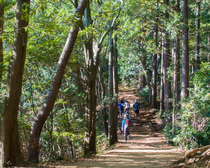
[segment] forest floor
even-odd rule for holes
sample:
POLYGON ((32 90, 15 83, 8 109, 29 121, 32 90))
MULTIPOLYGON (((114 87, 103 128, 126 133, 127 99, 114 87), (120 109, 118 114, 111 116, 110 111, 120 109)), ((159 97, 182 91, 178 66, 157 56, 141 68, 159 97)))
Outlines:
MULTIPOLYGON (((163 135, 161 130, 159 129, 161 124, 157 117, 157 114, 149 109, 143 109, 141 108, 139 116, 136 119, 132 110, 129 113, 133 122, 133 126, 131 129, 131 136, 128 141, 124 141, 123 133, 118 132, 118 142, 113 149, 108 150, 104 154, 90 158, 85 159, 74 163, 69 163, 65 165, 61 163, 56 165, 48 165, 49 167, 66 168, 72 168, 76 167, 85 168, 99 168, 112 167, 116 168, 120 167, 135 168, 166 168, 171 163, 180 159, 184 157, 184 151, 176 149, 172 146, 166 143, 166 140, 163 135)), ((132 105, 135 99, 138 98, 134 90, 124 90, 120 91, 119 98, 123 98, 124 100, 128 100, 131 105, 131 109, 132 109, 132 105)), ((119 115, 119 126, 120 126, 122 119, 119 115)))

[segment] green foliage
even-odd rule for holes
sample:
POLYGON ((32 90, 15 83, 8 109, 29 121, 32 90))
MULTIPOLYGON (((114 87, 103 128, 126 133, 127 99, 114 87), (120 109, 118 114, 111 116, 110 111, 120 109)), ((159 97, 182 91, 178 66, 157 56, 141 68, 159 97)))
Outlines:
POLYGON ((7 99, 6 94, 6 87, 5 86, 1 86, 0 91, 0 122, 1 124, 1 120, 4 113, 6 102, 6 97, 7 99))
POLYGON ((75 157, 81 157, 83 153, 82 149, 83 143, 84 132, 85 130, 84 123, 83 119, 77 118, 74 110, 69 108, 59 109, 61 108, 56 108, 54 111, 47 120, 47 121, 40 140, 41 150, 41 155, 42 161, 45 161, 50 159, 53 160, 60 158, 67 159, 75 157))
POLYGON ((108 139, 103 132, 102 133, 101 129, 97 129, 97 134, 98 136, 96 138, 96 142, 97 146, 96 144, 97 153, 100 154, 101 154, 101 152, 108 148, 109 144, 108 142, 110 141, 108 139))
POLYGON ((192 82, 193 82, 194 87, 190 89, 190 97, 183 102, 182 104, 182 108, 178 113, 178 117, 176 121, 175 135, 173 138, 172 134, 172 130, 171 126, 167 126, 165 130, 166 135, 167 137, 172 139, 175 144, 183 148, 188 149, 195 148, 201 146, 208 145, 210 141, 210 92, 209 94, 210 86, 210 63, 203 63, 202 65, 201 63, 201 68, 195 75, 192 82))
POLYGON ((147 87, 143 88, 141 91, 140 89, 139 96, 142 98, 140 99, 141 103, 142 103, 147 106, 149 102, 149 89, 150 88, 147 87))
MULTIPOLYGON (((31 4, 29 32, 26 63, 25 64, 22 94, 18 119, 20 136, 23 148, 23 151, 26 155, 30 128, 33 121, 43 105, 50 90, 53 77, 57 64, 60 55, 70 28, 73 23, 72 19, 74 15, 75 8, 71 1, 67 0, 34 0, 31 4)), ((69 158, 82 156, 83 152, 84 120, 77 117, 76 113, 77 99, 81 101, 85 108, 85 94, 77 94, 73 72, 79 68, 82 69, 84 74, 85 61, 83 47, 84 44, 91 36, 97 43, 110 25, 111 22, 116 15, 121 4, 120 1, 97 1, 93 0, 90 4, 93 25, 89 27, 81 26, 81 30, 78 35, 77 41, 73 53, 69 62, 70 67, 66 71, 55 107, 47 120, 42 132, 40 142, 40 158, 44 161, 50 159, 69 158)), ((174 39, 175 35, 180 31, 182 24, 180 11, 174 10, 174 6, 168 6, 160 3, 157 11, 155 5, 156 1, 146 0, 128 0, 123 2, 123 7, 115 35, 117 35, 117 46, 119 58, 119 77, 123 84, 128 84, 138 87, 139 80, 139 76, 143 74, 139 61, 146 55, 146 69, 148 73, 149 80, 151 80, 152 55, 155 53, 160 53, 160 48, 156 48, 154 38, 154 29, 156 16, 158 15, 158 24, 160 32, 164 27, 170 35, 170 39, 174 39), (169 10, 170 20, 165 20, 163 14, 165 10, 169 10)), ((185 148, 192 148, 207 144, 210 136, 209 120, 210 108, 210 95, 209 91, 210 83, 210 70, 209 64, 203 64, 201 69, 196 73, 191 84, 190 97, 182 105, 182 111, 178 112, 175 128, 175 135, 172 134, 172 126, 170 122, 166 127, 166 136, 176 144, 185 148)), ((7 69, 12 52, 15 14, 15 0, 5 0, 4 31, 3 35, 4 49, 3 83, 0 90, 0 120, 3 114, 6 100, 6 83, 7 69)), ((208 53, 207 46, 207 40, 209 23, 209 18, 207 1, 202 1, 201 8, 201 27, 200 59, 205 58, 208 53)), ((193 12, 195 11, 195 5, 193 4, 189 20, 189 36, 190 52, 193 58, 195 44, 195 16, 193 12)), ((108 83, 107 39, 105 39, 100 57, 103 71, 104 83, 108 83)), ((108 141, 102 131, 101 123, 99 121, 97 128, 97 145, 98 151, 102 150, 108 146, 108 141)), ((141 103, 149 103, 149 89, 147 87, 140 91, 141 103)), ((110 99, 108 94, 102 102, 104 107, 110 99)), ((158 37, 160 43, 162 37, 158 37)), ((112 101, 116 100, 115 96, 112 101)))

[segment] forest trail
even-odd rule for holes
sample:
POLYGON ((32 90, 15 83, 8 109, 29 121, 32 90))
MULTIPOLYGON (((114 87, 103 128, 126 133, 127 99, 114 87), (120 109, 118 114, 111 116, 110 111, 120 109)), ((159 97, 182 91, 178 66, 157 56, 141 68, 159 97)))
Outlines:
MULTIPOLYGON (((123 133, 118 132, 118 138, 119 142, 117 144, 114 148, 99 156, 93 158, 85 159, 81 162, 70 163, 65 166, 53 166, 58 168, 67 167, 72 168, 76 167, 85 168, 104 168, 108 167, 119 168, 125 167, 130 168, 165 168, 171 163, 180 159, 184 157, 184 151, 178 150, 167 144, 165 139, 162 133, 158 129, 160 123, 158 121, 155 117, 154 113, 149 112, 149 109, 141 109, 140 114, 136 120, 133 113, 132 109, 132 105, 134 101, 137 97, 134 90, 124 90, 120 91, 119 98, 123 98, 124 100, 128 100, 131 106, 129 114, 130 114, 133 121, 133 126, 131 129, 131 137, 126 143, 124 140, 123 133)), ((122 118, 119 117, 119 126, 121 123, 122 118)))

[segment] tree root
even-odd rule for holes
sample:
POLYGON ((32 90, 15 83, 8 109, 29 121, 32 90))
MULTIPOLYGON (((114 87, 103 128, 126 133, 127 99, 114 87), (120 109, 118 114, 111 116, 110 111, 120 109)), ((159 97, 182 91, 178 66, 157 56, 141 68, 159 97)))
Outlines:
POLYGON ((210 167, 210 145, 194 149, 187 152, 186 151, 185 157, 171 164, 170 164, 168 168, 189 168, 187 167, 194 168, 199 168, 210 167))

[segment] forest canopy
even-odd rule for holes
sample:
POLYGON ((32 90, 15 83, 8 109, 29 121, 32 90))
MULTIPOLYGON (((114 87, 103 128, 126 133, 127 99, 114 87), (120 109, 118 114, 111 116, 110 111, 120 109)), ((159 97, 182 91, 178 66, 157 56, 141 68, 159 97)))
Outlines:
POLYGON ((0 0, 0 152, 0 161, 4 166, 19 165, 26 161, 38 163, 50 160, 74 158, 90 155, 118 142, 117 133, 118 97, 119 89, 130 87, 136 90, 141 98, 140 102, 143 107, 158 109, 160 118, 163 123, 165 136, 175 145, 187 150, 198 147, 208 145, 210 141, 210 91, 210 55, 209 51, 210 43, 209 25, 210 21, 208 0, 126 0, 117 0, 111 1, 93 0, 0 0))

